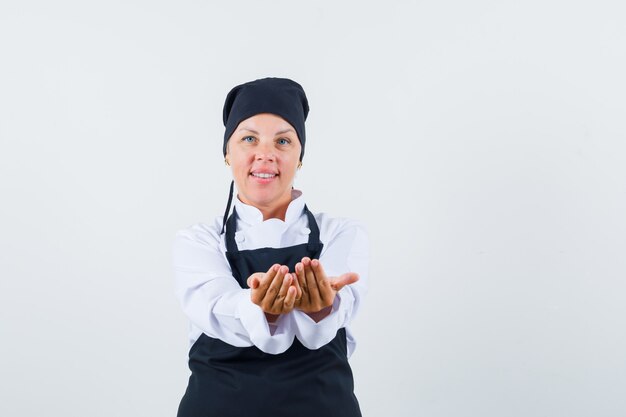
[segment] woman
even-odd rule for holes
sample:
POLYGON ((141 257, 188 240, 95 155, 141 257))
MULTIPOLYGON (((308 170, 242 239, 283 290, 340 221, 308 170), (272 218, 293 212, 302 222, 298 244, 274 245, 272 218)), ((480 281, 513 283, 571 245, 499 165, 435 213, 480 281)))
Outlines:
POLYGON ((224 217, 218 217, 212 225, 196 224, 177 233, 173 248, 177 298, 190 322, 189 383, 178 410, 178 417, 231 416, 331 416, 352 417, 361 415, 353 389, 353 379, 348 359, 356 345, 348 326, 359 308, 366 289, 368 258, 367 236, 362 226, 354 221, 312 213, 305 204, 301 191, 293 189, 293 180, 302 163, 305 146, 305 121, 309 110, 307 98, 301 86, 292 80, 280 78, 264 78, 236 86, 227 95, 223 113, 225 128, 223 150, 226 165, 230 166, 237 191, 232 214, 228 217, 233 193, 233 183, 224 217))

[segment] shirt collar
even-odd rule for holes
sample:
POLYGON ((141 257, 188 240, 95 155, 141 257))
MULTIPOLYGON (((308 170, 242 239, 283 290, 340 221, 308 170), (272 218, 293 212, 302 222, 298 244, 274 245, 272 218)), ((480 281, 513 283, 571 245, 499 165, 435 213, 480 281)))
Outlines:
MULTIPOLYGON (((234 200, 234 204, 237 214, 237 219, 249 224, 257 224, 263 222, 263 214, 257 207, 243 203, 237 196, 234 200)), ((287 209, 284 223, 288 225, 298 220, 303 212, 305 203, 301 190, 292 189, 291 194, 292 199, 287 209)), ((282 221, 279 219, 272 219, 275 220, 282 221)))

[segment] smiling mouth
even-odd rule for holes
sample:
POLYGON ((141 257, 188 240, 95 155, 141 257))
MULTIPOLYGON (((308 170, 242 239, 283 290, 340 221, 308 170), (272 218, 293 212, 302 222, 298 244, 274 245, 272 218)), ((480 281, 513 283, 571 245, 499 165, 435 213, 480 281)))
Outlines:
POLYGON ((277 176, 277 174, 267 173, 256 173, 254 172, 250 174, 255 177, 265 179, 269 179, 273 178, 277 176))

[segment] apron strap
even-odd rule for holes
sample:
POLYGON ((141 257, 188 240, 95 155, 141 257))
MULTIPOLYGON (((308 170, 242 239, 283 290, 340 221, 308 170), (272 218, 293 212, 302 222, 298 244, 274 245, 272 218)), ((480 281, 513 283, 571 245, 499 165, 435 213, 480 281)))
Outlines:
POLYGON ((227 252, 235 254, 239 252, 235 239, 236 225, 236 216, 237 218, 236 208, 233 208, 233 211, 226 223, 226 227, 225 240, 227 252))
POLYGON ((308 222, 310 231, 308 242, 308 251, 317 251, 319 247, 320 243, 320 233, 319 228, 315 219, 313 215, 305 204, 304 210, 308 218, 308 222))
POLYGON ((233 196, 234 180, 231 181, 231 182, 228 200, 226 208, 224 214, 223 219, 223 223, 220 235, 224 233, 224 229, 226 224, 228 214, 230 210, 231 205, 233 196))

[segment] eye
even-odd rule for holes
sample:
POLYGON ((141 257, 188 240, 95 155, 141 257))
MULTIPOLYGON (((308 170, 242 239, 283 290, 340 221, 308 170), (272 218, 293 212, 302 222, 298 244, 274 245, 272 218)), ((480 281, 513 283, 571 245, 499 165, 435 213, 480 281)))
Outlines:
POLYGON ((240 139, 244 142, 249 143, 253 143, 255 140, 256 139, 252 136, 247 136, 240 139))
POLYGON ((277 140, 277 143, 280 145, 286 145, 292 142, 289 139, 285 138, 281 138, 277 140))

